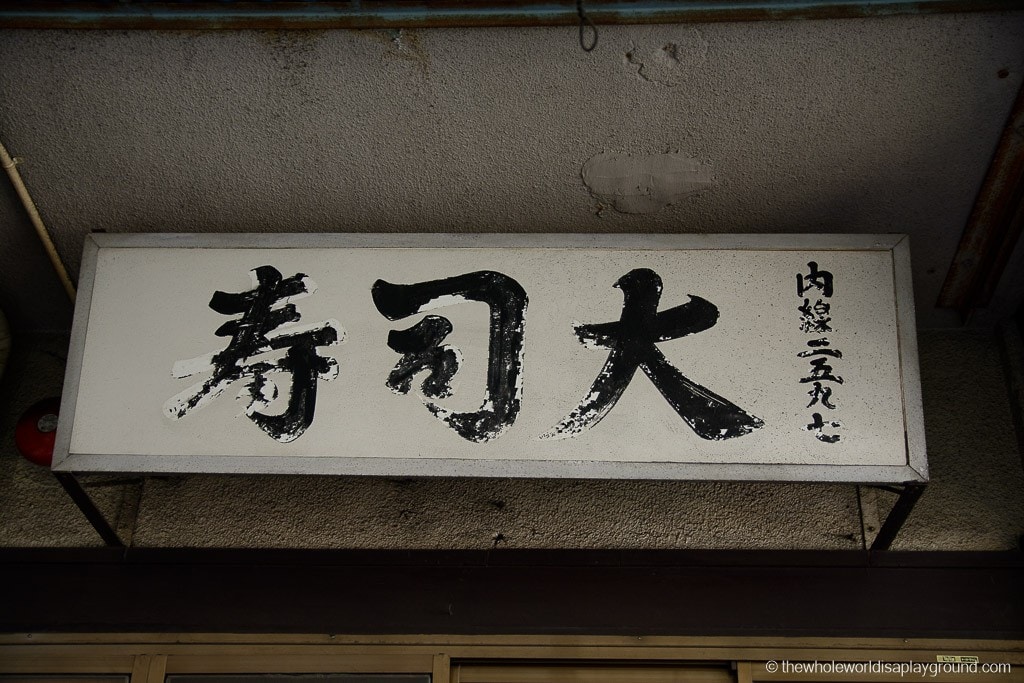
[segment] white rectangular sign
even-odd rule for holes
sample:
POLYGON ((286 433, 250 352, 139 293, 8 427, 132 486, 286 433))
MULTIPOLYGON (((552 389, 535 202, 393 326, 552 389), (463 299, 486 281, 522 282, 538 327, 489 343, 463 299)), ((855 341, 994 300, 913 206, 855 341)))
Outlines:
POLYGON ((95 235, 88 237, 53 469, 71 471, 206 472, 515 476, 893 482, 927 480, 907 242, 904 236, 432 235, 95 235))

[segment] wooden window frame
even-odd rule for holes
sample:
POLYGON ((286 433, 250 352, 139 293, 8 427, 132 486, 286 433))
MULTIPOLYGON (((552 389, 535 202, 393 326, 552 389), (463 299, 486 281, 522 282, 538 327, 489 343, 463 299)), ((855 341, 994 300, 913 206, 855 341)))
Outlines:
POLYGON ((657 674, 684 666, 733 665, 736 683, 806 683, 810 681, 845 683, 909 683, 914 677, 771 674, 765 665, 770 661, 935 662, 938 655, 977 656, 980 662, 1011 663, 1011 673, 928 678, 928 683, 1024 683, 1024 640, 853 639, 816 638, 565 636, 382 636, 177 634, 0 634, 0 675, 129 675, 131 683, 163 683, 167 674, 292 673, 429 673, 433 683, 487 683, 479 671, 534 671, 524 682, 558 680, 536 674, 557 666, 566 672, 600 668, 649 672, 636 680, 653 683, 678 679, 657 674))

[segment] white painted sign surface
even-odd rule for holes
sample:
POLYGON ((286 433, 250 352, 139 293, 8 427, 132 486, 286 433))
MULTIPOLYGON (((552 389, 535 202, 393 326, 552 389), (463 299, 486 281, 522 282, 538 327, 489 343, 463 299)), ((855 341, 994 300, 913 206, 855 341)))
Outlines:
POLYGON ((906 241, 900 236, 763 236, 93 235, 87 244, 54 468, 73 471, 258 472, 850 481, 921 481, 926 473, 906 241), (418 344, 388 337, 428 319, 417 331, 452 328, 418 344), (438 368, 433 397, 425 395, 424 381, 440 358, 447 366, 438 368), (391 374, 402 361, 411 369, 407 387, 391 374), (404 304, 413 314, 387 309, 404 304))

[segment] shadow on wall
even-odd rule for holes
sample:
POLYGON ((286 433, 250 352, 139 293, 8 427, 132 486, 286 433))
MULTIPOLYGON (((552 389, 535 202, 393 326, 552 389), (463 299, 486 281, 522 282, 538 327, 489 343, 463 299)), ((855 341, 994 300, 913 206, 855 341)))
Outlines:
POLYGON ((4 246, 0 251, 0 307, 6 313, 11 330, 15 333, 29 330, 37 332, 70 330, 73 308, 57 277, 14 189, 5 174, 0 179, 0 215, 9 218, 2 229, 4 246))

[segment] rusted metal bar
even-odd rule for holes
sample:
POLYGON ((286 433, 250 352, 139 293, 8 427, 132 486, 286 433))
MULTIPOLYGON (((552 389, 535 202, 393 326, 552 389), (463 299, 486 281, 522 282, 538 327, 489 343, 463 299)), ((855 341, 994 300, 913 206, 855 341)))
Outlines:
POLYGON ((966 319, 972 310, 983 307, 988 304, 1024 227, 1024 87, 1019 92, 947 275, 938 302, 939 307, 956 308, 966 319))
MULTIPOLYGON (((399 28, 575 25, 579 20, 574 0, 535 2, 527 0, 481 0, 432 2, 401 0, 353 0, 346 2, 129 2, 84 3, 63 1, 31 2, 5 2, 0 10, 0 28, 127 29, 260 29, 399 28)), ((737 1, 727 0, 694 2, 663 0, 645 2, 586 0, 587 19, 598 24, 671 23, 872 17, 905 14, 1024 10, 1023 0, 919 0, 915 2, 891 0, 839 0, 737 1)))

